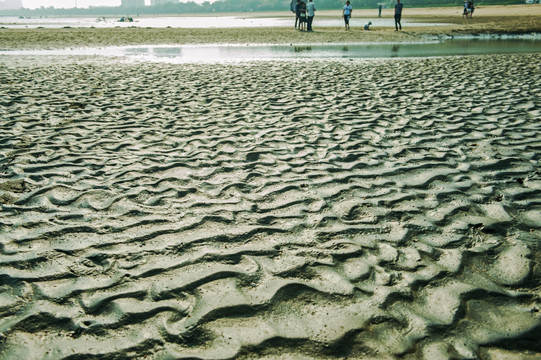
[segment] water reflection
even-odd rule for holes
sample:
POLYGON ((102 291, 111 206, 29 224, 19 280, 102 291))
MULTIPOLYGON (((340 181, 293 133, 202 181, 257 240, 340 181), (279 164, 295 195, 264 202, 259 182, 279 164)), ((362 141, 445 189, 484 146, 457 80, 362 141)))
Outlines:
POLYGON ((310 46, 294 46, 294 51, 295 53, 308 52, 312 50, 312 47, 310 46))
POLYGON ((150 49, 148 48, 140 47, 136 47, 134 48, 127 48, 125 49, 126 55, 130 56, 139 55, 147 55, 150 53, 150 49))
POLYGON ((379 58, 420 57, 520 53, 541 53, 541 40, 510 39, 502 40, 483 40, 459 39, 440 42, 420 43, 383 44, 379 43, 369 44, 344 44, 298 45, 294 46, 280 45, 262 45, 252 46, 242 45, 157 46, 89 48, 56 50, 4 51, 0 50, 0 55, 90 55, 117 56, 146 61, 177 63, 202 63, 231 61, 283 59, 379 58))
POLYGON ((174 58, 181 57, 182 55, 182 48, 177 47, 173 48, 162 48, 158 47, 153 49, 153 52, 154 56, 161 58, 165 57, 166 58, 174 58))
POLYGON ((398 45, 393 45, 391 49, 391 57, 398 57, 399 55, 400 46, 398 45))

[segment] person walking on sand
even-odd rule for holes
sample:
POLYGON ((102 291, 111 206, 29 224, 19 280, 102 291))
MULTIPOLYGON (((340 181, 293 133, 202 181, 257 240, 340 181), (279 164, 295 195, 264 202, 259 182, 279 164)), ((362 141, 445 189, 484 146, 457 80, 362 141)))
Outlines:
POLYGON ((307 17, 308 15, 307 24, 307 31, 312 32, 312 24, 316 9, 315 10, 315 5, 313 2, 313 0, 309 0, 308 4, 307 5, 307 17))
POLYGON ((395 31, 401 30, 401 17, 403 6, 404 5, 400 3, 400 0, 397 0, 397 2, 395 5, 395 11, 394 15, 395 23, 395 31))
POLYGON ((350 5, 350 1, 348 0, 344 6, 343 9, 343 13, 342 17, 344 18, 345 25, 345 29, 347 32, 350 28, 349 23, 351 17, 352 11, 352 6, 350 5))

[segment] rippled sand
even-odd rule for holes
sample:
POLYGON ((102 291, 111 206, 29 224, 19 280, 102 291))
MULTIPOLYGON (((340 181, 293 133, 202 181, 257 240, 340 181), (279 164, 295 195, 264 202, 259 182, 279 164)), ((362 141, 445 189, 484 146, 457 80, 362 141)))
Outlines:
POLYGON ((318 358, 536 358, 541 350, 540 278, 541 202, 541 54, 427 59, 364 61, 265 62, 225 65, 112 64, 96 58, 54 59, 43 64, 32 59, 0 60, 0 342, 0 357, 8 359, 251 358, 313 359, 318 358))

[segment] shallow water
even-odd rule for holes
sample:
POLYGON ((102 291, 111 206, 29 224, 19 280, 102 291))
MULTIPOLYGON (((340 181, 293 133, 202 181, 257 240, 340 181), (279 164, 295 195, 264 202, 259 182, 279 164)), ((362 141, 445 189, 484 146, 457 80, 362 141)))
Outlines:
POLYGON ((358 44, 324 45, 256 46, 208 46, 186 47, 131 47, 120 49, 125 56, 144 58, 152 61, 179 62, 196 62, 212 60, 236 60, 295 59, 370 58, 414 57, 422 57, 468 55, 541 52, 541 41, 521 40, 479 40, 463 39, 461 40, 450 40, 442 42, 394 44, 358 44))
POLYGON ((452 40, 417 43, 338 44, 302 45, 197 45, 175 46, 136 46, 51 50, 9 51, 0 51, 0 55, 93 55, 123 57, 131 60, 172 63, 210 63, 228 61, 242 61, 280 59, 329 59, 340 58, 349 59, 372 58, 395 58, 453 56, 522 53, 536 53, 541 52, 541 40, 523 39, 456 39, 452 40))

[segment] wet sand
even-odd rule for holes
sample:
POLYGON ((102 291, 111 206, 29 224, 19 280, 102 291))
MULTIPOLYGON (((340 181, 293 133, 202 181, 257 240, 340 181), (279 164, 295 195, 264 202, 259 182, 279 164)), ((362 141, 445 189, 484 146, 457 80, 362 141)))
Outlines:
POLYGON ((425 358, 536 359, 541 352, 540 271, 541 211, 541 54, 524 54, 416 59, 247 62, 236 64, 181 65, 115 62, 99 57, 0 57, 0 358, 11 359, 360 359, 425 358))
MULTIPOLYGON (((318 26, 317 19, 340 18, 340 12, 332 11, 321 11, 315 16, 313 33, 299 32, 293 29, 293 19, 290 28, 212 29, 150 28, 98 28, 38 29, 0 29, 0 50, 27 49, 50 49, 70 47, 136 45, 218 44, 295 44, 375 42, 373 41, 400 42, 422 41, 429 37, 445 37, 462 35, 511 34, 522 34, 541 33, 541 5, 518 5, 514 6, 503 6, 477 7, 473 19, 465 19, 460 15, 462 8, 405 9, 403 18, 412 21, 445 24, 436 26, 404 26, 403 31, 395 32, 393 27, 373 27, 371 31, 366 31, 353 27, 349 33, 338 27, 322 28, 318 26)), ((376 15, 376 10, 355 11, 354 16, 361 18, 369 18, 376 15)), ((290 12, 252 14, 253 16, 292 17, 290 12)), ((392 11, 386 8, 383 12, 383 17, 392 18, 392 11)))

